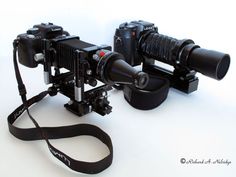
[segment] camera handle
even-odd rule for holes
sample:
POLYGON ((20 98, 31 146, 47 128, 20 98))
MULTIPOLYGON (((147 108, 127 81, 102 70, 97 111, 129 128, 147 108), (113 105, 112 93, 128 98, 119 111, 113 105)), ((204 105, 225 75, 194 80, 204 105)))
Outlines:
POLYGON ((14 46, 13 55, 13 59, 15 71, 16 79, 18 84, 18 88, 23 104, 14 110, 8 117, 8 124, 10 133, 19 139, 27 141, 44 139, 47 144, 49 149, 53 156, 62 162, 71 169, 78 172, 90 174, 95 174, 100 172, 104 170, 110 166, 112 162, 113 156, 113 149, 112 142, 108 134, 99 128, 93 125, 87 124, 78 124, 69 126, 53 127, 40 127, 36 120, 32 116, 29 111, 30 106, 40 101, 49 94, 51 94, 50 91, 44 91, 28 100, 26 96, 26 89, 21 77, 17 61, 17 52, 18 40, 15 40, 13 44, 14 46), (94 162, 88 162, 76 160, 70 157, 53 146, 49 141, 49 139, 56 139, 69 137, 80 136, 85 135, 94 136, 105 144, 108 148, 110 152, 106 157, 98 161, 94 162), (14 126, 14 123, 26 110, 29 117, 35 126, 37 128, 29 128, 25 129, 14 126))

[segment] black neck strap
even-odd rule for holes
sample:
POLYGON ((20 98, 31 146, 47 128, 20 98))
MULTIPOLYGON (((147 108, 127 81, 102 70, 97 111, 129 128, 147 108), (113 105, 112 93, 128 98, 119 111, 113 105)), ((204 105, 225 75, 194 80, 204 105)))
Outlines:
POLYGON ((53 155, 71 169, 75 171, 90 174, 95 174, 100 172, 104 170, 110 166, 112 162, 113 156, 113 151, 112 142, 108 134, 99 128, 93 125, 87 124, 80 124, 68 126, 54 127, 40 127, 37 122, 32 116, 29 111, 30 106, 42 100, 48 93, 48 91, 44 91, 28 100, 26 96, 26 89, 22 80, 19 69, 17 61, 17 49, 18 41, 15 39, 14 44, 13 59, 15 71, 16 78, 18 85, 19 93, 21 97, 23 104, 18 107, 8 116, 8 124, 10 133, 19 139, 28 141, 35 140, 39 140, 44 139, 47 144, 50 151, 53 155), (94 162, 88 162, 76 160, 70 157, 53 146, 49 141, 49 139, 56 139, 70 137, 79 136, 82 135, 87 135, 92 136, 97 138, 105 144, 108 148, 110 152, 106 157, 98 161, 94 162), (34 124, 36 128, 21 128, 14 126, 14 122, 26 111, 27 111, 28 116, 34 124))

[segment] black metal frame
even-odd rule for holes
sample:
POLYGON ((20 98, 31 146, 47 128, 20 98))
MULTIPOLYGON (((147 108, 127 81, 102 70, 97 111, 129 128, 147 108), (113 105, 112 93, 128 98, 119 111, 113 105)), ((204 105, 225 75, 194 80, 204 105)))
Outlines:
MULTIPOLYGON (((43 43, 43 48, 45 59, 43 63, 45 73, 47 78, 45 79, 47 83, 52 83, 52 85, 49 89, 51 97, 55 95, 59 92, 65 96, 70 98, 70 101, 64 105, 66 109, 79 116, 82 116, 90 112, 94 111, 103 116, 110 113, 113 107, 109 106, 109 102, 107 99, 107 92, 113 88, 107 85, 103 85, 87 91, 84 91, 84 84, 86 84, 85 79, 87 77, 86 73, 87 67, 87 61, 85 57, 91 54, 97 52, 98 48, 89 50, 85 51, 81 51, 77 50, 76 52, 76 56, 74 60, 74 72, 69 71, 65 73, 60 73, 59 68, 55 68, 55 74, 53 75, 51 70, 53 66, 51 62, 50 55, 50 51, 52 51, 51 45, 51 41, 45 39, 43 43)), ((103 46, 98 49, 110 49, 110 46, 103 46)))

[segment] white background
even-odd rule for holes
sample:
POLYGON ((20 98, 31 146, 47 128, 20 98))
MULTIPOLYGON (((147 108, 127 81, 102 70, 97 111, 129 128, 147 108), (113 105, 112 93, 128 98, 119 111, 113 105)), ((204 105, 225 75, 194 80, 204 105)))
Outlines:
MULTIPOLYGON (((176 1, 159 1, 155 0, 131 1, 125 0, 113 1, 103 0, 97 1, 85 0, 49 1, 44 0, 36 1, 16 1, 9 0, 1 2, 0 13, 0 75, 1 79, 0 94, 0 176, 4 177, 13 176, 35 177, 68 176, 72 177, 85 176, 82 174, 73 172, 52 157, 43 141, 27 142, 16 139, 9 133, 6 120, 9 113, 18 106, 21 102, 17 89, 12 62, 12 41, 18 34, 23 33, 35 24, 43 22, 52 22, 63 27, 72 34, 80 36, 82 40, 96 44, 105 44, 112 45, 113 35, 116 27, 122 22, 141 19, 155 23, 159 28, 159 32, 178 38, 191 38, 202 47, 213 49, 231 54, 231 65, 228 73, 222 81, 217 81, 198 74, 200 81, 198 90, 192 94, 187 95, 173 89, 170 90, 167 100, 159 107, 150 111, 142 111, 132 108, 123 98, 123 92, 111 91, 109 99, 113 108, 113 112, 105 117, 92 113, 80 118, 74 115, 62 107, 69 100, 61 95, 52 98, 48 97, 32 109, 33 116, 37 119, 41 126, 50 126, 67 125, 84 122, 93 124, 98 126, 108 133, 112 138, 114 147, 114 159, 111 167, 96 176, 111 177, 145 176, 180 177, 198 176, 219 177, 225 176, 230 177, 236 176, 236 145, 235 141, 236 129, 236 98, 235 93, 236 87, 235 83, 236 79, 235 20, 236 14, 234 0, 216 1, 205 0, 191 1, 184 0, 176 1), (181 158, 202 160, 213 159, 211 160, 222 159, 231 161, 231 165, 219 164, 201 165, 180 163, 181 158)), ((52 143, 75 158, 92 161, 98 160, 106 155, 107 151, 103 144, 93 137, 79 137, 52 141, 52 143)), ((43 82, 42 67, 32 69, 21 66, 22 74, 28 90, 28 97, 32 96, 47 88, 43 82)), ((31 127, 32 125, 27 116, 23 116, 21 120, 16 125, 23 127, 31 127)))

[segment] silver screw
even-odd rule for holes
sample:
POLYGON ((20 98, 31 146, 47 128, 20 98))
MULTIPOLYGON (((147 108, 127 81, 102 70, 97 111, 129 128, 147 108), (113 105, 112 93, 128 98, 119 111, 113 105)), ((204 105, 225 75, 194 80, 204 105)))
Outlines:
POLYGON ((89 112, 92 112, 92 107, 93 106, 89 105, 89 112))
POLYGON ((90 69, 86 70, 87 75, 92 75, 92 71, 93 70, 90 69))
POLYGON ((73 103, 73 101, 71 99, 68 103, 68 105, 72 105, 73 103))
POLYGON ((99 58, 100 57, 96 54, 95 54, 92 56, 94 60, 98 60, 99 58))
POLYGON ((34 60, 37 62, 43 61, 44 59, 44 54, 42 53, 38 53, 34 55, 34 60))
POLYGON ((104 91, 102 93, 103 98, 104 97, 108 94, 104 91))

